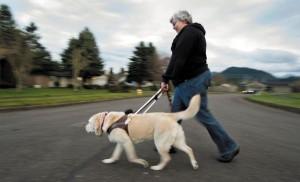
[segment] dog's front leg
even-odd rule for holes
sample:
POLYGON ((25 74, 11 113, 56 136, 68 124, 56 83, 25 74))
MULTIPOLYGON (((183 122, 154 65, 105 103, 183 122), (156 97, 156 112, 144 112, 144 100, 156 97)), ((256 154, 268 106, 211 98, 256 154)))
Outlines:
POLYGON ((143 165, 145 168, 149 166, 148 162, 146 160, 138 158, 136 154, 135 149, 131 140, 130 139, 128 140, 127 141, 123 143, 123 146, 126 152, 128 160, 131 162, 143 165))
POLYGON ((116 147, 115 148, 111 157, 111 158, 106 159, 102 160, 102 162, 107 164, 117 162, 115 161, 119 160, 120 157, 123 150, 123 148, 121 144, 117 143, 116 147))

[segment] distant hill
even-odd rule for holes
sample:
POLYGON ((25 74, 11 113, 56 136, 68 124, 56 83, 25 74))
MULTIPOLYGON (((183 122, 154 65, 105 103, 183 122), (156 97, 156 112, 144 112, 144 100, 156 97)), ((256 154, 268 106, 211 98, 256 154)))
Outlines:
POLYGON ((298 80, 300 80, 300 77, 295 76, 291 76, 284 78, 278 78, 267 72, 260 70, 244 67, 231 67, 220 73, 214 72, 213 73, 214 75, 221 74, 227 80, 233 82, 237 84, 243 81, 258 81, 263 83, 274 84, 281 84, 286 85, 294 82, 298 80))
POLYGON ((240 67, 231 67, 220 73, 227 79, 230 80, 238 81, 249 80, 256 80, 262 82, 264 82, 276 80, 278 79, 271 74, 267 72, 250 68, 240 67))

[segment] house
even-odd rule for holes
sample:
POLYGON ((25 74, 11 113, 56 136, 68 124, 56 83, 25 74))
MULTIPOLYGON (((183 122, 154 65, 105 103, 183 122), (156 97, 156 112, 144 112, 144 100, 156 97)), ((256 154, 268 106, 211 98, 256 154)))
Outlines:
POLYGON ((86 84, 89 85, 105 86, 107 83, 108 79, 108 75, 102 75, 100 76, 95 76, 88 80, 86 84))
MULTIPOLYGON (((105 73, 104 75, 99 76, 95 76, 90 79, 86 82, 86 85, 93 85, 100 86, 102 87, 107 85, 108 83, 109 77, 110 77, 109 73, 105 73)), ((123 83, 125 82, 128 74, 126 71, 121 71, 121 72, 117 74, 113 74, 114 78, 118 84, 123 83)))
POLYGON ((260 91, 264 91, 265 90, 267 86, 264 84, 257 81, 252 81, 254 82, 251 82, 245 85, 246 86, 246 90, 260 91))
POLYGON ((268 82, 264 83, 268 86, 266 86, 266 91, 274 92, 279 93, 290 93, 292 90, 290 84, 286 82, 272 81, 273 82, 268 82))
POLYGON ((218 86, 209 87, 209 91, 214 92, 220 92, 233 93, 238 91, 238 87, 237 86, 225 83, 223 84, 222 84, 218 86))
POLYGON ((0 88, 14 88, 16 85, 16 81, 13 75, 13 71, 8 61, 4 58, 1 58, 0 56, 0 88))

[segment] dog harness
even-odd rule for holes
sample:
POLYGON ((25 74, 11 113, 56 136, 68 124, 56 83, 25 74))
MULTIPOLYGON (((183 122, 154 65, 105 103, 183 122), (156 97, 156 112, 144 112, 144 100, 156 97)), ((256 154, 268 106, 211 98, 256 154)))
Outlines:
POLYGON ((126 131, 126 132, 129 136, 128 128, 128 124, 125 123, 125 122, 127 119, 128 118, 127 115, 125 115, 121 117, 118 121, 114 123, 107 129, 107 133, 110 134, 113 129, 120 128, 126 131))
POLYGON ((102 122, 101 126, 100 127, 101 131, 104 132, 103 129, 104 122, 106 115, 107 117, 108 112, 105 112, 102 122))

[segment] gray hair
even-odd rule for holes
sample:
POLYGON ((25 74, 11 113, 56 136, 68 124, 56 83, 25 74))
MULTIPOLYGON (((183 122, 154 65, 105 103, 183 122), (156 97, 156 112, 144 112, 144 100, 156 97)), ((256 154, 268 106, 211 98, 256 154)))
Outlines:
POLYGON ((189 13, 189 12, 185 10, 181 10, 177 12, 170 18, 170 21, 171 23, 179 21, 184 21, 188 24, 192 23, 192 17, 189 13))

